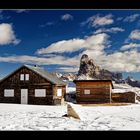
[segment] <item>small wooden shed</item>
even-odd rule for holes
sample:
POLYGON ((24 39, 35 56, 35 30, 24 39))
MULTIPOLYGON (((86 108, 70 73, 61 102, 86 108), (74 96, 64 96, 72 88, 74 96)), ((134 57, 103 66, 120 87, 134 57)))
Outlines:
POLYGON ((120 92, 114 93, 112 93, 112 102, 115 103, 135 103, 136 99, 136 93, 131 91, 127 91, 129 92, 125 92, 121 93, 122 92, 118 93, 120 92))
POLYGON ((76 99, 77 103, 82 104, 103 103, 110 103, 111 101, 111 94, 113 86, 112 81, 110 80, 74 80, 74 82, 76 85, 76 99))
POLYGON ((28 104, 38 104, 43 105, 62 104, 64 100, 64 96, 66 92, 66 83, 64 82, 60 79, 48 72, 42 68, 35 66, 24 65, 22 66, 13 72, 11 73, 0 81, 0 103, 9 103, 28 104))

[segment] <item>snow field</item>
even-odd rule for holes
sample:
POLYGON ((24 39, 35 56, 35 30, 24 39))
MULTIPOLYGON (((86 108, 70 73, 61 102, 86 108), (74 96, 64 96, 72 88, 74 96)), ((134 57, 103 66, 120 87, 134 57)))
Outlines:
POLYGON ((62 116, 67 113, 67 106, 50 106, 32 105, 4 104, 0 104, 0 130, 54 130, 140 130, 140 104, 134 104, 126 106, 88 106, 72 105, 76 111, 80 115, 82 119, 78 120, 73 118, 63 117, 62 116))

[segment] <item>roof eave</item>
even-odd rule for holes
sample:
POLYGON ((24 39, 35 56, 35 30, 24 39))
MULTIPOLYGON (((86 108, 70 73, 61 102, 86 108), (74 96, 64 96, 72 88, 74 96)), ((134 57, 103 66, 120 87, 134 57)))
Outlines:
POLYGON ((113 89, 114 89, 114 87, 112 81, 113 80, 75 80, 73 81, 76 85, 77 82, 110 82, 113 89))

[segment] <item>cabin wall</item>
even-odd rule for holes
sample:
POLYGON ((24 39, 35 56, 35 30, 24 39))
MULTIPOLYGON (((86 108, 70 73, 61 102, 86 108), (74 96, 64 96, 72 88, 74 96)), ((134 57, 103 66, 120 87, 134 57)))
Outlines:
MULTIPOLYGON (((56 92, 54 87, 56 87, 56 91, 57 90, 57 86, 54 85, 38 74, 32 71, 25 67, 17 71, 9 77, 5 79, 5 80, 0 83, 0 102, 3 103, 16 103, 20 104, 21 102, 21 89, 28 89, 28 104, 32 104, 47 105, 47 104, 49 105, 54 104, 54 95, 56 92), (35 89, 46 89, 46 97, 35 97, 35 89), (4 97, 4 89, 14 89, 14 97, 4 97), (20 78, 20 74, 29 74, 29 80, 27 81, 21 81, 20 78)), ((61 86, 63 95, 61 98, 65 97, 64 96, 65 90, 65 86, 61 86)))
POLYGON ((0 90, 0 102, 3 103, 16 103, 20 104, 21 102, 21 89, 28 89, 28 104, 41 104, 39 105, 43 104, 41 105, 53 104, 53 100, 52 87, 50 86, 32 86, 24 87, 16 86, 16 87, 13 85, 14 86, 8 85, 5 87, 1 87, 0 90), (46 97, 35 97, 35 89, 46 89, 46 97), (14 89, 14 97, 4 97, 4 89, 14 89))
POLYGON ((127 92, 125 93, 112 93, 112 102, 115 103, 135 103, 136 95, 134 92, 127 92))
POLYGON ((50 85, 50 82, 48 81, 44 78, 43 78, 38 74, 33 71, 29 70, 29 69, 25 67, 19 70, 13 74, 8 78, 1 82, 3 83, 0 84, 4 85, 11 84, 21 85, 32 84, 39 84, 42 83, 40 84, 44 83, 50 85), (20 79, 20 75, 23 74, 29 74, 29 80, 27 81, 21 81, 20 79))
POLYGON ((66 92, 66 86, 61 86, 53 85, 53 91, 54 95, 53 93, 54 98, 53 96, 54 102, 54 104, 64 104, 64 99, 66 92), (58 89, 62 89, 62 96, 57 96, 57 91, 58 89))
POLYGON ((76 85, 76 99, 77 103, 106 103, 110 102, 110 94, 111 96, 110 92, 111 94, 110 90, 112 90, 112 88, 111 83, 107 82, 108 83, 104 82, 77 82, 76 85), (90 94, 85 94, 84 91, 86 90, 90 90, 90 94))

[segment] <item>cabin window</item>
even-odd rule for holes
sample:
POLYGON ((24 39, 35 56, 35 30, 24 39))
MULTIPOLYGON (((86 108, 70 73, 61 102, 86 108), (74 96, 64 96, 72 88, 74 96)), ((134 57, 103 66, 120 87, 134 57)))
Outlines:
POLYGON ((57 96, 62 96, 62 89, 57 89, 57 96))
POLYGON ((5 89, 4 92, 4 97, 14 97, 14 89, 5 89))
POLYGON ((84 94, 90 94, 90 90, 84 90, 84 94))
POLYGON ((35 97, 46 97, 46 89, 35 89, 35 97))
POLYGON ((29 74, 25 74, 25 80, 29 80, 29 74))
POLYGON ((24 74, 20 74, 20 80, 23 81, 24 81, 24 74))
POLYGON ((22 81, 26 80, 27 82, 29 79, 29 74, 21 74, 20 77, 21 82, 22 81))

